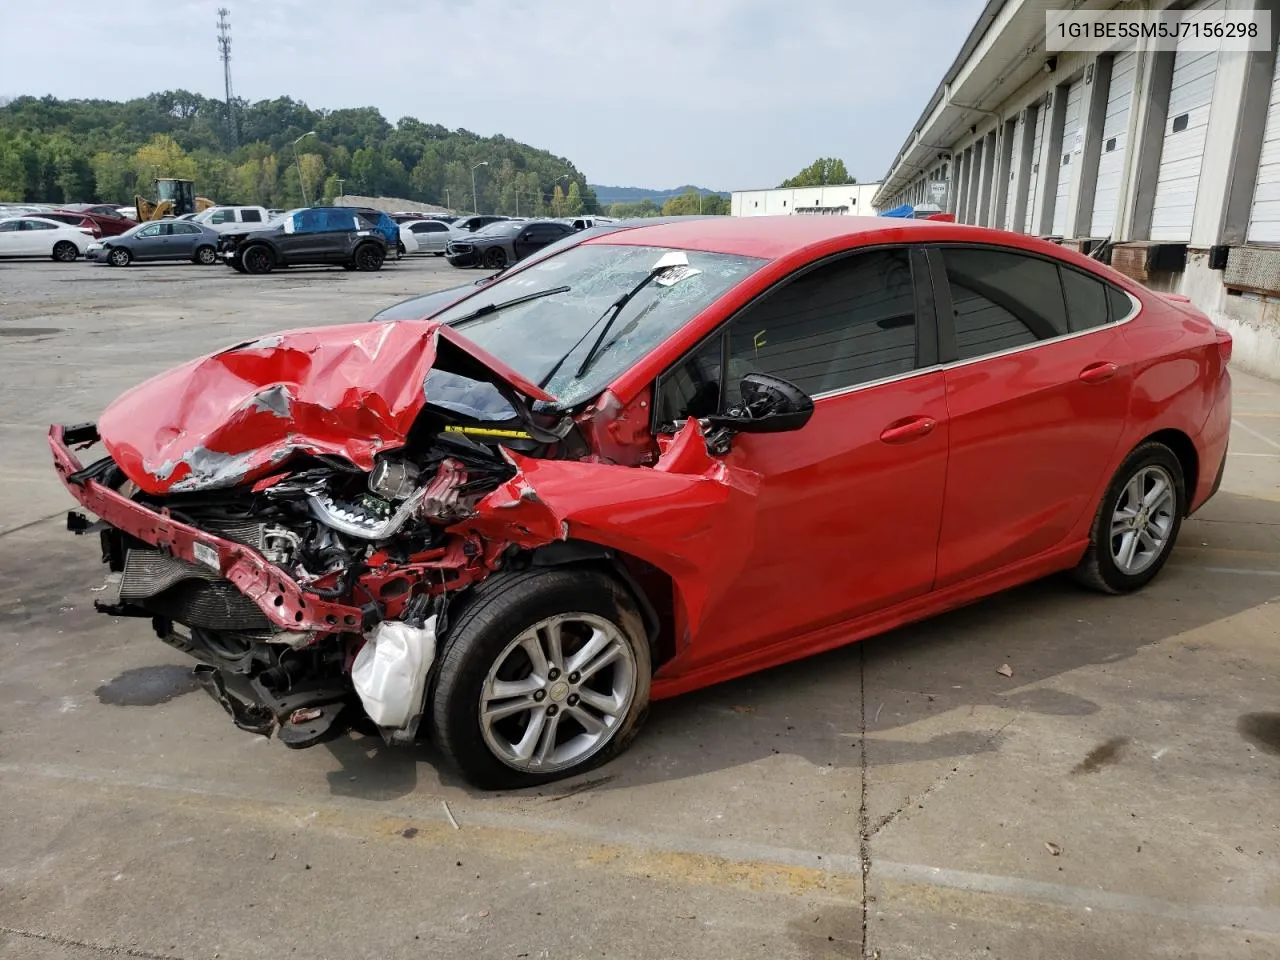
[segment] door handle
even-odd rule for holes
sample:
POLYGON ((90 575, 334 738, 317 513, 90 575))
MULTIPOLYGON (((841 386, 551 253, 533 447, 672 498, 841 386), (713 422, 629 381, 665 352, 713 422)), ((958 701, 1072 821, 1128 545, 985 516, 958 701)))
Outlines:
POLYGON ((925 437, 937 427, 937 421, 931 418, 922 416, 914 416, 896 421, 884 429, 880 435, 880 439, 885 443, 894 444, 904 443, 925 437))
POLYGON ((1118 366, 1113 362, 1098 362, 1086 366, 1078 375, 1078 379, 1085 383, 1100 383, 1110 379, 1118 372, 1118 366))

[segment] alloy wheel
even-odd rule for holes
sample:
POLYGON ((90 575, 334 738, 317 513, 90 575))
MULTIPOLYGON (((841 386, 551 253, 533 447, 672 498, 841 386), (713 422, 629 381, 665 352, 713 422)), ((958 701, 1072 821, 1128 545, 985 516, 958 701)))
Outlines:
POLYGON ((522 632, 503 649, 488 672, 481 689, 479 717, 483 740, 495 757, 510 768, 529 773, 549 773, 577 765, 604 748, 623 725, 635 695, 638 674, 634 652, 618 626, 603 618, 589 613, 571 613, 545 618, 522 632))
POLYGON ((1112 514, 1110 544, 1111 556, 1117 568, 1123 573, 1131 576, 1140 574, 1158 560, 1168 548, 1175 523, 1176 499, 1174 482, 1168 471, 1158 465, 1149 465, 1137 471, 1122 490, 1112 514))

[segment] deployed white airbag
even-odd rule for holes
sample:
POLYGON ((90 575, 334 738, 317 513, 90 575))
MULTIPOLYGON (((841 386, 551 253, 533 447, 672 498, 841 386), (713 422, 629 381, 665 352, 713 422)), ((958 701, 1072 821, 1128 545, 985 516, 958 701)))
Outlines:
POLYGON ((404 728, 421 710, 428 670, 434 659, 436 640, 435 630, 436 618, 433 614, 420 628, 401 621, 383 621, 377 625, 355 657, 351 674, 353 684, 369 717, 379 726, 385 728, 404 728))

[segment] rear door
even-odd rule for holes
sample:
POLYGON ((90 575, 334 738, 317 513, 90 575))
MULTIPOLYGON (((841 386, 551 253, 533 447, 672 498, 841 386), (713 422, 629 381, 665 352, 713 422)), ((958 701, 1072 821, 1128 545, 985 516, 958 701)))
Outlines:
POLYGON ((855 252, 804 269, 741 310, 722 333, 704 344, 661 377, 656 394, 658 421, 710 414, 736 400, 742 375, 764 372, 793 382, 815 398, 815 412, 807 425, 792 434, 738 434, 726 462, 760 477, 748 555, 732 592, 709 606, 696 662, 710 662, 731 651, 791 641, 806 633, 921 595, 932 588, 947 466, 947 417, 943 374, 937 366, 932 310, 926 289, 913 281, 928 275, 923 254, 899 247, 855 252))
POLYGON ((450 232, 446 224, 436 221, 421 221, 410 226, 410 231, 414 234, 417 241, 417 251, 422 252, 442 252, 449 238, 450 232))
POLYGON ((202 235, 202 231, 197 225, 186 222, 175 222, 170 225, 171 233, 166 252, 166 256, 172 259, 184 259, 193 257, 196 246, 202 235))
POLYGON ((1048 259, 1005 248, 956 245, 930 250, 940 322, 940 343, 950 428, 950 458, 938 558, 938 589, 1000 567, 1028 560, 1062 545, 1082 515, 1096 507, 1093 498, 1113 462, 1127 412, 1131 386, 1131 353, 1109 307, 1108 284, 1087 273, 1048 259))

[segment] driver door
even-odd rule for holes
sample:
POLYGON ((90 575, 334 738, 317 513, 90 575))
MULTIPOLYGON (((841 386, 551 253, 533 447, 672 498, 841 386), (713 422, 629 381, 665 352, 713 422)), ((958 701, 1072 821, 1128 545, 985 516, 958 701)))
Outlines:
POLYGON ((739 576, 720 601, 709 608, 691 650, 691 667, 746 651, 799 640, 804 634, 892 606, 930 591, 934 585, 948 455, 948 422, 944 377, 937 365, 936 329, 923 255, 904 248, 884 248, 840 256, 798 272, 738 313, 726 327, 663 376, 657 388, 658 417, 705 416, 734 402, 740 377, 753 371, 775 375, 794 383, 815 399, 815 412, 807 425, 792 433, 736 435, 726 463, 761 476, 750 548, 739 576))

